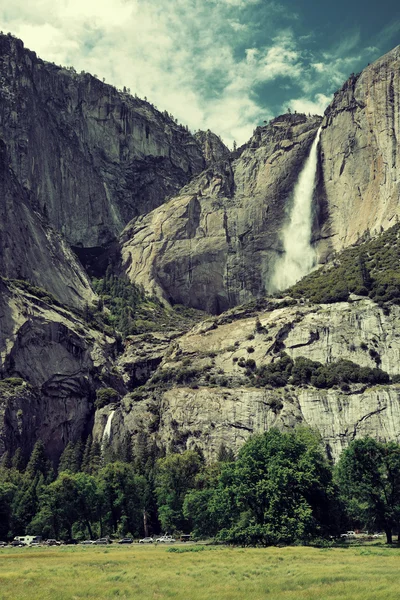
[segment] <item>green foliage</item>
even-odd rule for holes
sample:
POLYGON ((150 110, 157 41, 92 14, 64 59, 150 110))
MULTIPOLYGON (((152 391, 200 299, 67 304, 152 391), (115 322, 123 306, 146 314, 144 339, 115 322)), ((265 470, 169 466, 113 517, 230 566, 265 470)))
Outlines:
POLYGON ((40 287, 36 286, 25 280, 11 280, 13 284, 36 297, 44 301, 49 304, 53 304, 57 306, 62 306, 60 302, 48 291, 40 287))
POLYGON ((171 384, 185 385, 193 382, 199 379, 205 373, 203 368, 200 369, 192 367, 180 367, 182 368, 171 369, 173 368, 159 370, 151 379, 151 385, 160 384, 173 385, 171 384))
POLYGON ((256 386, 261 387, 268 385, 275 387, 283 387, 289 383, 295 385, 309 384, 319 388, 330 388, 351 383, 364 383, 369 385, 390 383, 390 376, 379 368, 361 367, 351 361, 343 359, 324 365, 316 361, 311 360, 305 357, 297 357, 294 361, 283 352, 279 359, 254 370, 254 382, 256 386))
POLYGON ((182 454, 171 454, 158 460, 156 464, 156 469, 155 488, 159 513, 159 520, 164 531, 188 530, 189 522, 184 516, 183 511, 183 505, 186 493, 193 487, 196 475, 199 473, 202 464, 199 454, 194 451, 187 451, 182 454))
POLYGON ((99 409, 112 403, 118 402, 119 398, 119 394, 115 389, 111 388, 101 388, 96 391, 95 409, 99 409))
POLYGON ((177 306, 171 309, 163 305, 157 297, 146 294, 143 288, 132 283, 127 280, 113 275, 111 267, 109 267, 104 278, 100 279, 93 279, 92 284, 100 299, 96 307, 86 307, 85 317, 88 322, 101 328, 110 333, 117 331, 121 333, 123 337, 159 330, 167 330, 177 328, 189 329, 197 321, 204 317, 204 313, 188 308, 177 306))
POLYGON ((332 481, 330 466, 322 452, 319 438, 307 430, 299 430, 293 433, 282 434, 275 429, 265 434, 251 437, 242 448, 236 462, 227 464, 223 467, 216 486, 203 490, 192 490, 185 499, 185 511, 187 516, 193 519, 196 535, 216 535, 222 541, 243 545, 291 543, 297 540, 307 541, 318 535, 326 535, 336 529, 335 491, 332 481))
POLYGON ((69 471, 72 473, 76 473, 81 470, 83 449, 81 443, 77 443, 69 442, 65 448, 60 458, 58 469, 59 472, 65 471, 69 471))
POLYGON ((392 530, 399 527, 400 519, 400 446, 392 442, 385 444, 370 438, 354 440, 342 454, 338 464, 336 474, 349 516, 363 525, 372 529, 384 529, 389 544, 392 540, 392 530))
POLYGON ((15 377, 10 377, 12 378, 8 378, 0 380, 0 396, 6 396, 23 393, 22 387, 24 387, 28 385, 23 379, 15 377))
POLYGON ((89 437, 83 451, 80 443, 67 445, 60 460, 58 476, 55 480, 41 441, 35 445, 24 473, 16 469, 8 456, 0 467, 0 537, 5 538, 26 533, 61 539, 96 537, 107 535, 148 535, 149 531, 190 532, 196 538, 211 537, 230 544, 253 545, 288 544, 296 542, 328 547, 327 539, 346 528, 365 527, 386 530, 388 542, 400 521, 400 445, 393 443, 383 444, 367 438, 353 442, 342 455, 333 481, 331 467, 322 451, 320 438, 306 428, 285 433, 274 430, 248 438, 235 461, 232 450, 221 444, 217 463, 206 465, 200 453, 192 450, 160 457, 160 450, 142 436, 124 443, 125 449, 112 448, 112 462, 108 462, 103 448, 89 437), (126 458, 125 462, 116 459, 121 452, 126 458))
POLYGON ((358 295, 368 296, 380 304, 387 302, 400 303, 400 274, 398 267, 400 256, 400 224, 396 224, 385 232, 375 239, 347 249, 341 253, 331 262, 307 276, 287 291, 294 298, 303 297, 317 303, 329 303, 347 300, 350 293, 354 293, 358 295))

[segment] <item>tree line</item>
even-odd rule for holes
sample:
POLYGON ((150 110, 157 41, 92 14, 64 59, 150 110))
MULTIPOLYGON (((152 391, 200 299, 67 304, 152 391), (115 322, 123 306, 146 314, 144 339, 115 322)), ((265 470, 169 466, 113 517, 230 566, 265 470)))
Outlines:
POLYGON ((328 460, 316 433, 304 428, 282 433, 275 429, 250 437, 236 456, 222 444, 216 462, 207 465, 200 450, 192 450, 164 455, 139 434, 134 453, 128 440, 116 453, 110 446, 102 447, 90 438, 85 445, 69 443, 62 456, 56 473, 46 455, 43 442, 37 442, 25 466, 20 449, 11 457, 3 455, 0 468, 0 539, 10 539, 17 535, 29 534, 66 540, 92 538, 108 535, 142 537, 160 532, 189 533, 198 538, 210 537, 225 543, 247 545, 310 543, 335 537, 347 529, 384 530, 388 544, 392 543, 393 533, 399 533, 400 513, 400 446, 394 442, 384 443, 368 438, 353 441, 343 453, 335 466, 328 460))

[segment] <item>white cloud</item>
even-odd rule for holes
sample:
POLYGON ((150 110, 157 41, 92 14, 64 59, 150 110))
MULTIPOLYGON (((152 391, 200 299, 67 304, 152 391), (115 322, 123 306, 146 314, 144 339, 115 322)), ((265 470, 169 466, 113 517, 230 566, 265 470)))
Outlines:
MULTIPOLYGON (((266 110, 256 100, 253 93, 254 84, 271 80, 281 75, 297 77, 301 69, 298 54, 293 48, 293 41, 287 32, 277 37, 265 48, 250 48, 244 53, 236 54, 237 36, 245 35, 251 25, 241 20, 238 10, 258 4, 260 0, 179 0, 166 4, 161 0, 71 0, 38 0, 28 3, 24 0, 14 0, 12 4, 0 8, 0 27, 22 38, 26 46, 47 60, 95 73, 118 87, 126 86, 142 97, 146 96, 161 109, 166 109, 192 128, 212 128, 231 144, 234 138, 240 143, 244 142, 266 110)), ((277 13, 279 5, 271 3, 271 13, 277 13)))
POLYGON ((321 107, 323 95, 333 84, 340 85, 351 69, 351 64, 340 57, 340 52, 354 48, 357 43, 357 33, 342 41, 327 55, 313 57, 310 66, 300 50, 299 43, 290 29, 283 30, 279 25, 289 18, 284 6, 274 1, 258 0, 177 0, 167 3, 161 0, 31 0, 14 0, 8 3, 0 3, 0 28, 18 36, 43 59, 93 73, 118 87, 128 87, 141 98, 145 96, 162 110, 166 109, 192 129, 214 129, 228 144, 245 142, 258 122, 273 116, 268 108, 268 100, 261 100, 255 93, 255 88, 284 77, 302 89, 302 97, 291 101, 321 107), (252 21, 248 11, 252 6, 268 15, 268 25, 263 46, 255 41, 258 24, 252 21))
MULTIPOLYGON (((299 113, 324 115, 323 114, 326 108, 332 99, 332 96, 327 96, 321 93, 316 94, 313 100, 306 98, 299 98, 290 100, 287 104, 294 111, 299 113)), ((283 111, 285 109, 282 107, 283 111)))

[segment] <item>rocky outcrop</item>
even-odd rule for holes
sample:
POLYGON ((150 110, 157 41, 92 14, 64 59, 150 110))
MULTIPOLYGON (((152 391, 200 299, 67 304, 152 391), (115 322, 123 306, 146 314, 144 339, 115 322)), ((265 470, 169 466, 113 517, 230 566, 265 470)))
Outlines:
POLYGON ((172 303, 179 303, 216 313, 265 293, 277 257, 282 250, 280 234, 289 208, 292 189, 320 123, 320 118, 307 118, 303 115, 286 115, 271 122, 268 126, 258 128, 249 143, 237 152, 239 156, 233 161, 226 159, 214 164, 181 190, 179 195, 149 214, 135 219, 122 233, 122 257, 124 268, 131 280, 144 285, 145 289, 172 303))
POLYGON ((95 298, 87 276, 71 250, 62 237, 51 228, 46 220, 41 214, 34 210, 27 191, 19 184, 10 166, 4 143, 0 139, 0 275, 7 278, 26 280, 52 294, 61 302, 82 309, 95 298))
POLYGON ((289 430, 299 426, 311 427, 320 433, 328 455, 335 460, 339 458, 341 451, 356 438, 371 436, 382 441, 400 441, 400 385, 379 387, 355 394, 344 394, 338 390, 294 389, 276 391, 251 388, 222 390, 203 388, 196 389, 184 388, 164 393, 160 411, 160 434, 165 445, 179 449, 200 447, 208 461, 214 461, 222 444, 236 452, 250 436, 276 427, 281 430, 289 430))
POLYGON ((207 166, 226 158, 231 154, 229 150, 218 136, 209 130, 205 131, 199 131, 193 135, 199 144, 200 144, 207 166))
POLYGON ((122 229, 134 216, 150 210, 163 203, 166 197, 173 195, 196 174, 203 170, 205 163, 200 145, 185 127, 179 125, 166 113, 160 113, 148 102, 119 91, 88 74, 77 74, 73 68, 61 68, 38 59, 34 53, 25 49, 22 42, 10 36, 0 35, 0 136, 4 139, 10 155, 12 167, 21 185, 31 191, 37 202, 37 208, 48 217, 51 224, 65 235, 69 243, 86 247, 103 245, 118 235, 122 229))
POLYGON ((116 388, 116 378, 110 375, 112 360, 115 356, 114 341, 91 329, 79 318, 66 310, 51 304, 50 298, 39 299, 10 282, 0 282, 0 453, 6 449, 13 452, 19 445, 27 456, 38 438, 42 440, 50 457, 56 462, 68 441, 78 441, 90 432, 94 409, 95 390, 110 383, 116 388))
POLYGON ((365 232, 377 233, 391 225, 399 214, 400 182, 400 154, 399 150, 400 136, 400 45, 366 68, 358 75, 353 75, 335 95, 333 101, 325 112, 321 141, 321 159, 322 165, 320 186, 326 200, 328 218, 323 235, 330 235, 331 249, 339 250, 359 240, 365 232))
MULTIPOLYGON (((278 389, 270 386, 255 387, 251 375, 255 368, 278 360, 282 351, 294 358, 304 356, 326 365, 344 358, 362 366, 374 368, 378 364, 393 376, 400 373, 400 341, 398 334, 400 307, 392 307, 390 315, 368 299, 355 298, 351 301, 332 305, 301 305, 285 306, 285 299, 269 310, 244 309, 240 315, 235 309, 217 318, 203 322, 181 337, 171 341, 154 373, 147 375, 148 384, 140 387, 123 398, 120 404, 104 408, 96 413, 94 435, 101 440, 110 411, 114 410, 111 429, 113 443, 117 448, 128 432, 135 439, 140 434, 166 448, 180 451, 196 447, 201 448, 208 460, 214 460, 222 443, 237 451, 249 436, 275 427, 289 429, 301 425, 312 427, 320 432, 328 454, 336 460, 344 447, 355 438, 370 435, 378 439, 400 441, 400 388, 398 384, 380 385, 352 384, 344 388, 319 389, 310 385, 297 386, 290 383, 278 389)), ((120 363, 126 370, 130 351, 120 363)))

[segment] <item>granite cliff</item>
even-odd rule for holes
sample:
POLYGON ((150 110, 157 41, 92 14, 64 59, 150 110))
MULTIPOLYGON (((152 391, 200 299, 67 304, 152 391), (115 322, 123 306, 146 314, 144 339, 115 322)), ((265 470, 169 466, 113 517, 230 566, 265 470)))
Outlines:
POLYGON ((89 327, 81 317, 62 306, 57 306, 49 296, 38 298, 35 288, 31 291, 19 283, 0 280, 0 455, 7 449, 12 453, 19 446, 27 456, 37 439, 43 439, 50 457, 56 462, 68 441, 80 439, 89 433, 94 414, 95 389, 109 381, 115 388, 121 385, 111 373, 112 361, 116 355, 115 340, 89 327))
MULTIPOLYGON (((127 431, 136 434, 144 431, 160 445, 178 450, 199 447, 211 461, 223 443, 237 451, 250 435, 274 426, 284 430, 302 424, 317 429, 321 434, 329 455, 337 459, 342 449, 354 438, 369 435, 384 440, 400 440, 400 385, 355 383, 323 389, 310 384, 289 383, 284 386, 259 385, 255 375, 265 365, 276 363, 284 351, 292 360, 303 356, 328 366, 344 358, 363 367, 376 368, 377 364, 392 377, 400 373, 399 306, 393 306, 389 314, 370 300, 355 296, 350 302, 325 305, 295 303, 287 307, 285 299, 276 305, 266 303, 262 311, 259 307, 234 309, 217 318, 205 321, 183 336, 173 341, 160 353, 161 339, 137 340, 137 344, 131 343, 128 350, 131 364, 144 356, 152 367, 147 375, 147 383, 126 396, 120 402, 96 412, 94 434, 101 439, 108 416, 112 410, 112 442, 117 446, 127 431)), ((117 368, 126 381, 126 353, 117 363, 117 368)))
MULTIPOLYGON (((40 437, 55 463, 67 442, 85 439, 90 432, 101 442, 107 422, 114 451, 128 438, 134 448, 139 438, 176 451, 197 447, 212 461, 222 443, 237 451, 247 436, 273 426, 285 429, 304 423, 320 431, 329 455, 336 459, 343 447, 356 437, 368 434, 383 440, 400 440, 399 333, 398 259, 370 256, 368 248, 352 263, 360 294, 338 303, 309 302, 298 293, 279 300, 265 299, 276 261, 283 254, 282 231, 289 218, 295 183, 318 130, 322 125, 313 202, 312 243, 322 264, 336 257, 324 267, 326 275, 341 259, 337 252, 388 227, 397 219, 399 194, 399 47, 346 82, 322 117, 286 114, 257 129, 248 143, 231 153, 211 131, 193 134, 147 102, 120 91, 89 75, 43 62, 11 36, 0 36, 0 451, 22 448, 26 455, 40 437), (109 265, 109 281, 124 275, 147 291, 145 318, 135 316, 141 331, 122 340, 106 296, 94 294, 89 278, 70 246, 78 252, 83 263, 109 265), (362 370, 362 378, 323 386, 316 380, 298 381, 291 375, 280 385, 268 383, 263 374, 284 360, 293 363, 301 357, 330 369, 344 358, 362 370), (158 327, 175 303, 197 308, 219 316, 207 317, 188 332, 176 311, 169 327, 158 327), (96 392, 109 388, 116 391, 109 403, 95 404, 96 392), (161 307, 155 296, 166 306, 160 318, 152 318, 161 307), (378 283, 376 274, 385 262, 385 271, 378 283)), ((136 307, 122 306, 120 320, 134 320, 136 307)))
POLYGON ((135 219, 121 234, 123 266, 131 280, 144 285, 145 289, 172 303, 181 303, 213 313, 219 313, 242 302, 266 293, 268 282, 281 247, 280 234, 287 215, 289 198, 299 171, 306 157, 321 121, 319 117, 308 118, 301 115, 287 115, 274 120, 267 126, 257 128, 249 143, 231 156, 224 158, 207 169, 181 190, 179 195, 148 214, 135 219))
POLYGON ((326 235, 330 235, 330 245, 336 251, 356 242, 367 231, 375 234, 391 225, 399 214, 400 182, 400 45, 366 68, 359 75, 353 75, 335 95, 333 101, 325 112, 321 141, 321 193, 327 204, 328 218, 326 222, 326 235))
MULTIPOLYGON (((134 216, 148 211, 163 203, 166 198, 173 195, 194 176, 200 173, 210 159, 203 156, 201 142, 197 141, 185 127, 177 124, 167 112, 162 113, 149 103, 104 83, 87 73, 76 73, 73 68, 63 68, 40 60, 35 53, 25 49, 21 41, 10 36, 0 35, 0 135, 7 145, 12 167, 20 184, 32 192, 39 208, 48 218, 51 225, 64 234, 69 244, 86 247, 101 246, 111 241, 134 216)), ((207 141, 207 149, 218 146, 207 141)))
MULTIPOLYGON (((135 219, 122 234, 122 254, 124 267, 131 280, 140 281, 145 287, 171 303, 181 302, 217 313, 271 290, 271 277, 277 257, 282 254, 282 231, 290 212, 293 187, 320 123, 320 118, 295 115, 284 115, 257 129, 251 141, 228 158, 218 162, 183 188, 178 196, 148 214, 135 219)), ((323 263, 337 251, 357 242, 366 234, 375 234, 393 224, 399 213, 400 179, 399 145, 400 83, 399 77, 400 47, 397 47, 356 76, 352 75, 337 94, 323 117, 314 196, 314 218, 311 241, 316 250, 318 261, 323 263)))
POLYGON ((76 308, 83 308, 86 303, 91 303, 95 297, 86 273, 66 242, 56 231, 50 227, 48 222, 32 203, 32 198, 28 191, 20 185, 9 163, 9 157, 4 143, 0 139, 0 275, 14 279, 26 280, 42 288, 64 302, 76 308))

